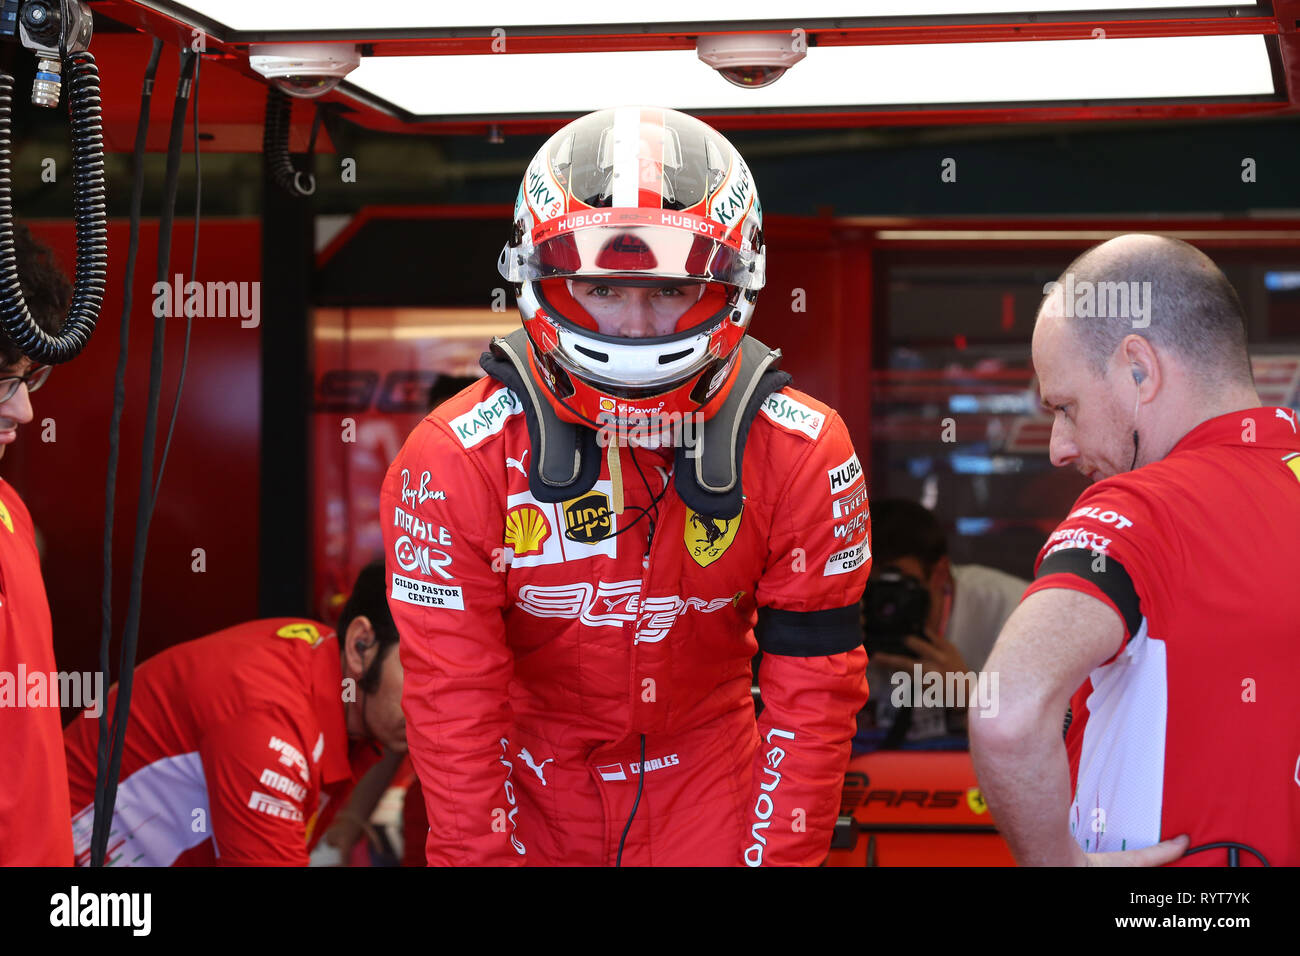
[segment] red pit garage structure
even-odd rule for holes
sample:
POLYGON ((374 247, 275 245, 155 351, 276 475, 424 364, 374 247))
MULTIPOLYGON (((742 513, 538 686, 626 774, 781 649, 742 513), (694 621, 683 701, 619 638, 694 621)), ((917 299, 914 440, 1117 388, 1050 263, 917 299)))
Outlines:
MULTIPOLYGON (((143 573, 137 658, 247 619, 279 613, 333 620, 357 570, 380 553, 378 485, 440 374, 473 374, 487 340, 519 326, 494 268, 519 175, 544 137, 589 109, 648 100, 701 116, 735 141, 763 187, 770 270, 751 331, 782 349, 795 383, 841 411, 867 473, 872 496, 924 499, 943 520, 954 561, 984 563, 1029 578, 1036 549, 1083 487, 1077 476, 1052 471, 1044 455, 1051 421, 1038 407, 1027 345, 1042 287, 1085 247, 1125 231, 1157 232, 1190 240, 1220 263, 1244 300, 1263 401, 1300 406, 1300 126, 1300 0, 1253 4, 1146 3, 810 2, 794 20, 769 3, 748 4, 745 19, 698 20, 698 4, 654 4, 655 22, 623 22, 599 5, 496 4, 488 15, 421 2, 343 5, 291 0, 91 0, 109 183, 107 287, 96 335, 41 398, 38 417, 57 420, 60 441, 18 443, 4 460, 4 478, 21 491, 40 530, 59 667, 74 671, 98 668, 101 491, 124 294, 134 317, 118 485, 135 489, 144 437, 150 323, 161 237, 168 281, 233 282, 258 291, 238 315, 196 315, 188 340, 179 319, 167 322, 161 431, 186 371, 143 573), (249 58, 288 56, 280 44, 302 45, 292 56, 357 56, 314 97, 268 106, 269 80, 249 58), (174 228, 159 237, 169 133, 181 51, 198 53, 198 95, 183 123, 174 228), (144 70, 155 38, 163 42, 144 142, 143 214, 134 283, 127 289, 128 201, 144 70), (951 413, 959 441, 940 443, 932 422, 951 413), (342 422, 355 427, 355 441, 337 441, 342 422)), ((960 740, 943 749, 883 751, 865 725, 847 779, 833 865, 1009 864, 960 740)), ((69 265, 76 260, 69 177, 41 180, 41 158, 67 156, 61 120, 18 109, 18 216, 69 265)), ((137 496, 124 491, 115 502, 113 633, 120 636, 130 598, 137 496)), ((19 44, 5 47, 21 98, 35 61, 19 44)))

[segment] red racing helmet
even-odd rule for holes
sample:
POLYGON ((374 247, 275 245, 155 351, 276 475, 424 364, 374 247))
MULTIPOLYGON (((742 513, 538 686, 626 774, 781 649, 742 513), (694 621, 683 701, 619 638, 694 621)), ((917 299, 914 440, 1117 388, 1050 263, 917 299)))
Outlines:
POLYGON ((623 107, 595 112, 566 125, 546 142, 528 166, 515 204, 513 233, 498 262, 501 275, 513 283, 531 347, 531 369, 560 418, 596 425, 666 414, 712 413, 722 403, 734 380, 739 352, 765 273, 760 204, 750 171, 737 150, 710 126, 686 114, 663 108, 623 107), (568 288, 571 278, 611 285, 674 286, 697 281, 705 286, 669 334, 644 339, 605 335, 568 288))

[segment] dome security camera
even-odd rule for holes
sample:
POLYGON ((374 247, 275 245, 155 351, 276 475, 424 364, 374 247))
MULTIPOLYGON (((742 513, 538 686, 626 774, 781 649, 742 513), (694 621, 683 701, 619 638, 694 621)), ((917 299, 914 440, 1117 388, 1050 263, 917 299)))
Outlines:
POLYGON ((264 76, 287 95, 303 98, 317 97, 336 87, 342 79, 360 64, 360 55, 353 44, 300 43, 296 44, 255 44, 249 47, 249 63, 252 69, 264 76))
POLYGON ((729 34, 699 37, 697 41, 697 54, 702 61, 714 69, 730 83, 743 88, 761 88, 776 82, 789 68, 806 56, 806 42, 802 37, 802 30, 789 34, 729 34))

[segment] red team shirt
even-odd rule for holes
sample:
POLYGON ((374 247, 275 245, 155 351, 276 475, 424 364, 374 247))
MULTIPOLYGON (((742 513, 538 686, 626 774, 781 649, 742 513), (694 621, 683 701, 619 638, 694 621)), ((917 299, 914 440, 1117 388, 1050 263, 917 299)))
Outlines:
MULTIPOLYGON (((110 865, 307 865, 310 836, 321 833, 317 817, 328 799, 336 806, 350 778, 338 639, 327 625, 293 618, 256 620, 169 648, 138 666, 107 860, 110 865)), ((99 720, 77 718, 65 733, 77 862, 87 863, 91 838, 99 720)), ((104 716, 111 720, 117 689, 110 690, 104 716)))
POLYGON ((0 865, 71 865, 73 856, 71 831, 60 813, 51 811, 67 802, 68 782, 62 742, 62 725, 57 680, 50 698, 50 675, 56 672, 50 616, 30 514, 12 486, 0 478, 0 752, 3 783, 0 787, 0 865), (41 673, 46 693, 34 697, 38 686, 30 677, 41 673))
MULTIPOLYGON (((1259 849, 1272 865, 1300 865, 1300 697, 1294 687, 1300 669, 1300 444, 1295 411, 1266 407, 1235 412, 1204 422, 1187 434, 1163 460, 1091 485, 1043 548, 1028 593, 1056 586, 1079 590, 1110 604, 1126 621, 1122 649, 1094 670, 1074 695, 1066 741, 1074 795, 1069 824, 1077 841, 1088 853, 1140 848, 1187 832, 1192 847, 1226 840, 1259 849)), ((1224 865, 1226 852, 1217 849, 1183 858, 1184 865, 1224 865)))

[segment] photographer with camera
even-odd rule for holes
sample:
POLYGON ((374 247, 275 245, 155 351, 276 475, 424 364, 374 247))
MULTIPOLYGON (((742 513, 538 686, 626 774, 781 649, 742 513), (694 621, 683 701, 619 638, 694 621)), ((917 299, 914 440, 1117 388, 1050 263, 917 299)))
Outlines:
POLYGON ((864 628, 870 663, 868 674, 877 725, 892 727, 885 746, 894 746, 903 739, 916 740, 964 731, 968 700, 961 706, 916 709, 900 722, 893 675, 900 671, 912 676, 918 663, 923 674, 937 673, 942 678, 981 670, 1002 627, 1030 582, 983 565, 953 565, 949 558, 946 536, 934 514, 918 503, 902 499, 884 499, 872 504, 873 568, 864 597, 864 628))

